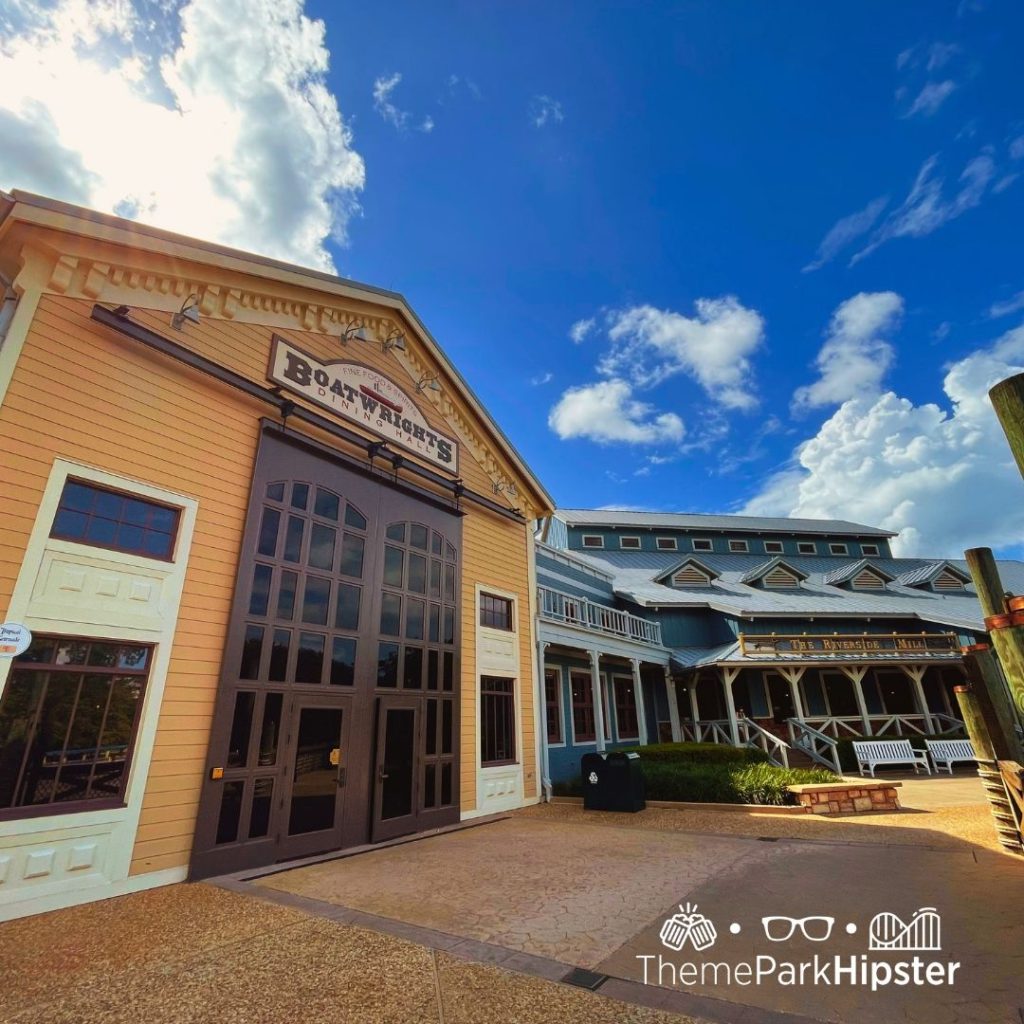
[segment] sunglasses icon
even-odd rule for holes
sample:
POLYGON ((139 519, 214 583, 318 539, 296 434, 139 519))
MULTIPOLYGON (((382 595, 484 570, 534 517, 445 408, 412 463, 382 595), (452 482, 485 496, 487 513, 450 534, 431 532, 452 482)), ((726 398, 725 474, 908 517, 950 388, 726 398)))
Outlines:
POLYGON ((800 919, 783 916, 764 916, 761 921, 765 934, 770 942, 785 942, 792 938, 798 928, 807 941, 822 942, 829 940, 836 919, 829 916, 811 916, 800 919))

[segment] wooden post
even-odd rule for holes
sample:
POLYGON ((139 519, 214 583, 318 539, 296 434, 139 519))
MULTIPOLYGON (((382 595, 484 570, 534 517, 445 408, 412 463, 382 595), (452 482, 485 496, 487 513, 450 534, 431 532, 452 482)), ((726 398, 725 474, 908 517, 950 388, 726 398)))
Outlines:
POLYGON ((1016 716, 996 658, 988 645, 978 644, 963 649, 963 660, 968 679, 977 697, 988 727, 998 759, 1024 763, 1024 749, 1018 733, 1016 716))
MULTIPOLYGON (((1006 626, 1002 628, 990 628, 989 633, 993 646, 1001 664, 1009 687, 1012 700, 1018 716, 1024 715, 1024 626, 1006 626)), ((986 547, 966 550, 965 555, 985 618, 1006 614, 1005 593, 991 549, 986 547)))
POLYGON ((989 390, 989 396, 1022 476, 1024 476, 1024 374, 1019 374, 999 382, 989 390))
POLYGON ((985 788, 999 842, 1006 850, 1020 854, 1022 850, 1020 838, 1002 779, 993 744, 985 719, 971 686, 958 686, 954 689, 968 735, 978 759, 978 773, 985 788))

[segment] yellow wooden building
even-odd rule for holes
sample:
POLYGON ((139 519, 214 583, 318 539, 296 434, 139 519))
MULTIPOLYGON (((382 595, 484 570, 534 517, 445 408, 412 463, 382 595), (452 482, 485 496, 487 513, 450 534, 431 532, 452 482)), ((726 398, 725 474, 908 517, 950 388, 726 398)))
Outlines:
POLYGON ((400 295, 15 191, 0 195, 0 616, 10 627, 0 638, 0 920, 181 880, 390 839, 537 801, 538 769, 531 522, 552 511, 550 498, 400 295))

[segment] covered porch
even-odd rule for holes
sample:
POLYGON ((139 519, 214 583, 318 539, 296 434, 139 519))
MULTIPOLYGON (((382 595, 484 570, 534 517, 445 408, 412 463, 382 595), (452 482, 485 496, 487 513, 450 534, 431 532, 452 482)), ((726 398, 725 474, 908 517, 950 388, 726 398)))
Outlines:
POLYGON ((963 727, 952 688, 966 681, 955 634, 890 635, 837 639, 833 637, 739 637, 737 642, 715 652, 704 652, 704 662, 683 667, 687 653, 675 651, 673 658, 682 735, 687 740, 756 746, 766 751, 777 764, 812 761, 838 769, 837 741, 870 737, 889 738, 961 732, 963 727))

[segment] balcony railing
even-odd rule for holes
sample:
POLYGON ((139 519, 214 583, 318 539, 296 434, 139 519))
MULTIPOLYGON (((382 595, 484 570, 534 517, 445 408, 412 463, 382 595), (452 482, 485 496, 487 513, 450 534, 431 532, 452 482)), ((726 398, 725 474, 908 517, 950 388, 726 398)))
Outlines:
POLYGON ((544 587, 538 587, 538 597, 541 619, 570 625, 603 634, 654 645, 661 646, 661 630, 660 623, 649 621, 617 609, 594 603, 586 599, 544 587))

